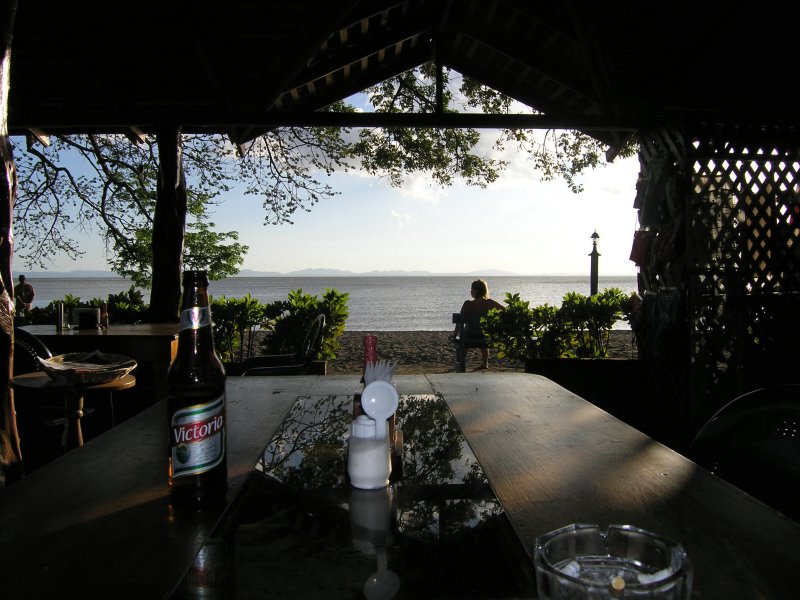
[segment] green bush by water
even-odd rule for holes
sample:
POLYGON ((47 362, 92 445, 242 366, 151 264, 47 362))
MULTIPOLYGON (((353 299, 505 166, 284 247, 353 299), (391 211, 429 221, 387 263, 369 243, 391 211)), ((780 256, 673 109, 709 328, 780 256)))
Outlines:
POLYGON ((570 292, 565 295, 559 308, 546 304, 532 308, 516 294, 507 293, 505 300, 506 306, 504 310, 494 309, 482 320, 483 327, 499 357, 506 357, 523 363, 538 358, 604 358, 607 354, 609 333, 617 321, 629 319, 632 297, 628 297, 619 288, 609 288, 594 296, 588 296, 575 292, 570 292))
MULTIPOLYGON (((327 288, 321 298, 304 293, 299 289, 290 291, 287 299, 264 304, 248 294, 245 298, 210 298, 216 348, 223 362, 240 362, 251 355, 266 353, 272 354, 292 352, 304 336, 313 319, 320 313, 324 314, 326 319, 321 349, 317 358, 324 360, 334 360, 340 347, 339 339, 344 331, 349 314, 348 302, 350 294, 327 288), (256 342, 263 336, 263 344, 256 342)), ((110 294, 106 300, 98 298, 83 302, 80 297, 67 294, 62 301, 66 312, 76 308, 101 308, 103 302, 107 302, 111 324, 132 324, 144 321, 150 306, 143 301, 143 294, 132 286, 128 291, 117 294, 110 294)), ((30 311, 29 322, 33 324, 56 324, 56 300, 44 307, 35 307, 30 311)))

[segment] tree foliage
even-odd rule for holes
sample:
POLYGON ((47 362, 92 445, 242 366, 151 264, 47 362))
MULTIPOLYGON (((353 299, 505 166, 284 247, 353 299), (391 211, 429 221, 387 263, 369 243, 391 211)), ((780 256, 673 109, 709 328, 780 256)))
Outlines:
MULTIPOLYGON (((481 134, 473 129, 424 129, 382 128, 362 130, 353 151, 361 158, 361 166, 373 175, 386 175, 393 186, 400 186, 408 172, 426 172, 441 186, 451 185, 456 177, 462 178, 467 184, 485 187, 497 179, 509 163, 497 157, 509 146, 529 157, 533 169, 543 182, 561 178, 575 194, 584 190, 578 179, 582 173, 602 166, 606 149, 601 142, 580 131, 541 131, 520 129, 505 129, 497 131, 491 146, 479 145, 481 134)), ((419 68, 396 76, 366 90, 376 112, 395 113, 432 113, 436 111, 436 70, 431 62, 419 68)), ((443 112, 482 112, 488 114, 508 114, 519 108, 511 98, 470 78, 449 70, 442 72, 443 112)), ((637 148, 632 141, 618 155, 622 157, 632 156, 637 148)))
MULTIPOLYGON (((99 230, 104 238, 111 268, 121 275, 131 277, 137 285, 149 286, 152 261, 152 229, 155 206, 158 163, 156 139, 151 137, 141 144, 130 143, 124 136, 108 135, 57 136, 49 148, 31 147, 17 159, 20 182, 15 208, 20 257, 29 265, 45 266, 52 255, 61 254, 76 259, 82 255, 77 238, 99 230)), ((185 239, 184 262, 193 268, 202 263, 213 279, 235 272, 248 248, 237 243, 237 232, 211 232, 210 212, 237 179, 231 165, 236 163, 221 139, 210 136, 184 136, 183 167, 191 183, 188 192, 190 221, 185 239)))
MULTIPOLYGON (((236 231, 217 232, 212 220, 214 210, 234 191, 262 197, 265 224, 291 224, 295 211, 310 211, 315 203, 338 193, 321 178, 341 169, 358 168, 385 178, 394 186, 400 186, 409 173, 424 173, 442 187, 460 179, 468 184, 484 187, 495 181, 509 164, 499 156, 509 145, 530 157, 532 168, 544 181, 561 177, 574 192, 582 191, 578 175, 601 165, 604 148, 597 140, 578 132, 515 130, 499 130, 487 146, 488 133, 467 129, 369 128, 354 133, 346 129, 319 127, 274 129, 256 139, 242 158, 222 135, 183 135, 183 162, 189 197, 189 218, 186 224, 183 261, 186 266, 208 269, 212 280, 237 273, 249 248, 239 243, 236 231)), ((154 136, 136 144, 121 135, 54 136, 52 145, 45 148, 12 139, 20 183, 14 211, 18 256, 29 266, 46 267, 52 256, 64 255, 76 260, 82 256, 79 238, 99 233, 104 237, 110 269, 148 287, 153 256, 152 235, 159 156, 154 136)), ((400 113, 437 111, 436 71, 430 62, 365 90, 366 95, 376 112, 400 113)), ((442 109, 447 112, 481 111, 500 115, 516 108, 512 99, 467 77, 447 70, 443 71, 442 109)), ((326 110, 353 111, 355 107, 339 101, 326 110)), ((621 155, 630 155, 634 149, 631 145, 621 155)))
MULTIPOLYGON (((427 172, 435 182, 443 186, 451 185, 455 177, 461 177, 469 184, 483 187, 496 180, 506 163, 490 156, 481 156, 476 150, 481 135, 472 129, 396 128, 362 129, 352 151, 361 158, 361 166, 374 175, 387 175, 392 185, 399 186, 408 172, 427 172)), ((436 79, 433 65, 429 63, 418 70, 408 71, 368 89, 367 94, 377 113, 432 113, 436 111, 436 79)), ((446 112, 458 112, 453 92, 449 86, 450 76, 445 72, 443 90, 443 107, 446 112)), ((480 88, 475 94, 490 94, 489 88, 480 88)), ((494 92, 495 98, 505 98, 494 92)), ((492 110, 497 110, 497 105, 491 105, 492 110)))

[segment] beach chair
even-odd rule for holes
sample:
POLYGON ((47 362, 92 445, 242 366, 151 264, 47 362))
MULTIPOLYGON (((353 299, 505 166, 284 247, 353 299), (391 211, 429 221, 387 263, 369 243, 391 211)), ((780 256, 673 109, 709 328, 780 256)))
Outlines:
POLYGON ((296 351, 289 354, 267 355, 252 356, 244 360, 242 364, 242 376, 250 376, 300 375, 307 373, 312 363, 315 359, 321 347, 326 316, 319 314, 312 322, 296 351))
POLYGON ((472 314, 452 313, 452 322, 458 326, 452 339, 455 350, 455 368, 457 372, 466 372, 466 355, 469 348, 489 348, 489 338, 483 333, 480 321, 485 315, 477 314, 472 314))

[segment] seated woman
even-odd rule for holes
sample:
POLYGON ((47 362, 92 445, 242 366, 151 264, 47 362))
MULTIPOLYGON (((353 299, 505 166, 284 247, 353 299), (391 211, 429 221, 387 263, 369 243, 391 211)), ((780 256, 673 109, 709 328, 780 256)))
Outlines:
MULTIPOLYGON (((505 309, 502 305, 489 297, 488 285, 484 280, 478 279, 472 282, 470 292, 472 299, 464 302, 459 313, 463 315, 477 315, 484 316, 492 309, 505 309)), ((483 370, 488 368, 488 347, 480 347, 482 358, 482 366, 483 370)), ((458 325, 456 327, 456 337, 459 334, 458 325)))

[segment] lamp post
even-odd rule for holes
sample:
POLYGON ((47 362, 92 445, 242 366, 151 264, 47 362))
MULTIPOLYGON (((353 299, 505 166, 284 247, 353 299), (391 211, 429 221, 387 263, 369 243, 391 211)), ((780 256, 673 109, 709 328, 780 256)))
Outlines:
POLYGON ((596 231, 591 236, 593 243, 593 247, 592 252, 588 255, 591 257, 590 278, 590 295, 592 296, 598 294, 598 259, 600 255, 597 250, 597 243, 600 237, 596 231))

